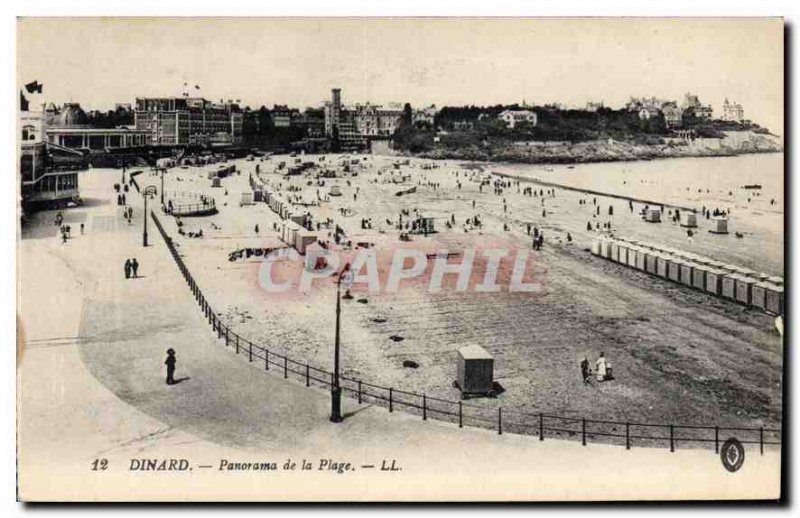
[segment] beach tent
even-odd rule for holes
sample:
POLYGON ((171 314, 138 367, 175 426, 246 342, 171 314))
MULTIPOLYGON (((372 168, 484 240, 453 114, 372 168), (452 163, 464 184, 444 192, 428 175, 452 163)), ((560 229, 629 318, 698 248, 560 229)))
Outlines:
POLYGON ((717 217, 711 219, 712 227, 709 231, 710 232, 718 234, 728 234, 728 222, 727 218, 721 218, 717 217))
POLYGON ((241 193, 241 197, 240 206, 248 205, 252 205, 254 203, 253 198, 253 193, 252 191, 250 192, 243 192, 241 193))
POLYGON ((697 214, 690 212, 681 212, 681 221, 680 223, 682 227, 691 228, 697 228, 697 214))
POLYGON ((656 208, 648 208, 645 217, 645 221, 654 223, 657 222, 661 222, 661 210, 656 208))

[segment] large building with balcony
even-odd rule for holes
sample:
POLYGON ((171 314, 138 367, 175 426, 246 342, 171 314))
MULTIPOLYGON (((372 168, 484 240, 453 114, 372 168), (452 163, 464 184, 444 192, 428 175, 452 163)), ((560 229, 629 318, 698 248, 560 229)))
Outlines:
POLYGON ((202 98, 168 97, 166 98, 137 98, 134 107, 134 125, 136 130, 148 132, 152 145, 159 146, 232 146, 241 144, 243 132, 243 113, 237 104, 231 102, 223 103, 214 103, 202 98))
POLYGON ((71 200, 77 199, 79 195, 78 182, 78 171, 87 168, 84 154, 80 151, 49 144, 45 137, 46 117, 44 111, 22 111, 18 120, 20 190, 22 207, 38 204, 62 205, 71 200))

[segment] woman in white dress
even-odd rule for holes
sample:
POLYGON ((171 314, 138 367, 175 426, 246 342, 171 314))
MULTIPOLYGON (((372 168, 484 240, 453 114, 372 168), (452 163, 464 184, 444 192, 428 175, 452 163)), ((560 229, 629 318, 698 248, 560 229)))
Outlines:
POLYGON ((601 351, 600 356, 596 362, 596 377, 597 381, 604 381, 607 373, 607 368, 606 359, 601 351))

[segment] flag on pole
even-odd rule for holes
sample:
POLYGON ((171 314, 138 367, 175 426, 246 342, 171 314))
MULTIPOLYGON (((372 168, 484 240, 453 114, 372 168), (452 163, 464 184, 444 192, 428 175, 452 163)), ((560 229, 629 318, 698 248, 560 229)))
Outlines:
POLYGON ((25 97, 21 89, 20 91, 20 111, 28 111, 29 109, 29 102, 25 97))
POLYGON ((26 84, 25 88, 29 94, 36 93, 42 93, 42 85, 38 83, 38 79, 34 81, 26 84))

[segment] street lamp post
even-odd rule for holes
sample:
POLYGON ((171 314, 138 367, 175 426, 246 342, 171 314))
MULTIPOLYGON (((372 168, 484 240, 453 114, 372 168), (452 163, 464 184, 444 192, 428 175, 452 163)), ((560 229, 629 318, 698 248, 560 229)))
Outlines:
POLYGON ((161 170, 161 182, 160 201, 163 208, 164 205, 164 174, 166 170, 167 169, 163 168, 161 170))
POLYGON ((149 184, 143 191, 144 204, 143 227, 143 246, 147 248, 148 244, 147 219, 147 201, 150 196, 154 196, 157 190, 155 186, 149 184))
POLYGON ((330 419, 331 422, 338 423, 343 420, 341 409, 341 394, 340 377, 339 373, 340 369, 340 325, 341 303, 341 284, 343 279, 347 276, 346 282, 349 287, 350 279, 350 266, 348 262, 339 274, 337 278, 337 296, 336 307, 335 330, 334 367, 334 374, 333 385, 331 390, 332 402, 332 407, 330 419))

